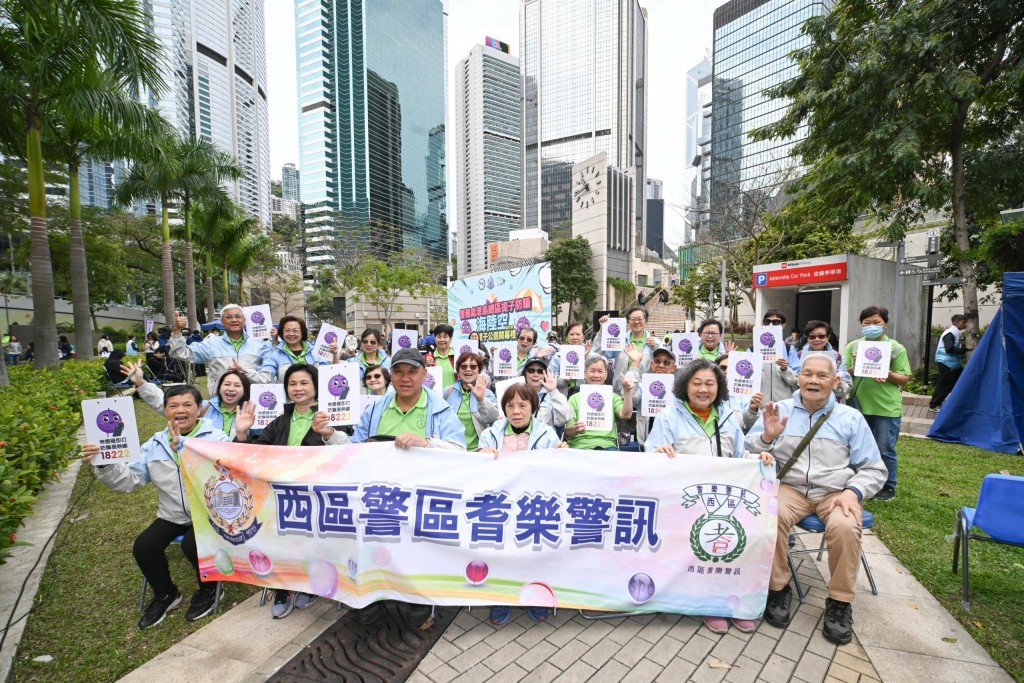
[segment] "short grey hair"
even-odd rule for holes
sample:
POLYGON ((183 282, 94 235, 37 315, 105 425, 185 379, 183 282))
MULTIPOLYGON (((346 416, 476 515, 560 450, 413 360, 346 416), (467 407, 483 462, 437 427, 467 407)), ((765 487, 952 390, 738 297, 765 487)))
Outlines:
POLYGON ((835 356, 833 354, 822 352, 812 352, 802 358, 801 366, 801 370, 810 359, 821 359, 825 360, 830 364, 831 372, 833 375, 837 373, 838 369, 835 356))
POLYGON ((244 309, 239 304, 230 303, 223 305, 218 316, 222 317, 227 310, 234 309, 238 309, 239 311, 244 313, 244 309))
POLYGON ((602 362, 604 364, 606 372, 610 370, 608 361, 603 355, 596 353, 591 353, 585 360, 585 365, 584 369, 586 370, 592 365, 598 362, 602 362))

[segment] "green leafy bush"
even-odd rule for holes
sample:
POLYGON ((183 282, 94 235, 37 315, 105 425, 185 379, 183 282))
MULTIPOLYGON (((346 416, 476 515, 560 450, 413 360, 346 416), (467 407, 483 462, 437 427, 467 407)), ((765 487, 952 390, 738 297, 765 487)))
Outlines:
POLYGON ((0 388, 0 564, 4 561, 23 519, 30 514, 35 501, 44 484, 56 478, 77 450, 76 432, 81 421, 80 404, 82 399, 94 397, 105 385, 102 375, 102 360, 90 361, 66 361, 59 370, 37 370, 26 364, 8 368, 11 384, 0 388))

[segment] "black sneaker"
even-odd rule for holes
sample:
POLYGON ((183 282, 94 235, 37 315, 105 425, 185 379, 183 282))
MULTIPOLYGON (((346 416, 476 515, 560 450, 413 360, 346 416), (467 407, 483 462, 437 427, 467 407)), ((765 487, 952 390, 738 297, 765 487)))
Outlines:
POLYGON ((166 613, 178 606, 182 600, 182 595, 177 589, 173 593, 163 596, 156 596, 146 607, 143 614, 138 623, 138 629, 146 629, 160 623, 166 615, 166 613))
POLYGON ((359 625, 367 626, 375 623, 384 616, 385 612, 383 602, 376 602, 364 607, 353 610, 354 619, 359 625))
POLYGON ((873 496, 873 500, 883 501, 887 501, 892 500, 895 496, 895 489, 888 486, 884 486, 880 491, 873 496))
POLYGON ((792 594, 791 586, 787 584, 783 589, 777 591, 769 590, 764 617, 769 624, 778 628, 787 628, 792 618, 790 611, 790 606, 792 594))
POLYGON ((823 636, 831 642, 841 645, 850 643, 853 635, 852 630, 853 621, 852 614, 852 604, 845 602, 826 598, 825 614, 823 628, 823 636))
POLYGON ((204 585, 194 594, 185 615, 185 621, 195 621, 205 617, 213 612, 216 599, 217 583, 204 585))
POLYGON ((277 619, 282 619, 286 617, 293 611, 294 605, 294 592, 280 589, 275 591, 275 595, 271 610, 272 618, 277 619))

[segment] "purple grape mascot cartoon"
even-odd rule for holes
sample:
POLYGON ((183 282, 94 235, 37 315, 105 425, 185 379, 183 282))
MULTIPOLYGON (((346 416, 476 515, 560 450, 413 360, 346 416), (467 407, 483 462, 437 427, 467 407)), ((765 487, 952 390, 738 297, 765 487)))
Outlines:
POLYGON ((504 362, 510 362, 512 355, 510 349, 504 348, 499 351, 499 358, 504 362))
POLYGON ((692 343, 690 339, 684 338, 679 340, 678 344, 678 348, 680 352, 684 354, 688 354, 692 352, 692 343))
POLYGON ((335 375, 329 380, 328 387, 330 394, 340 399, 345 399, 349 392, 349 383, 347 378, 343 375, 335 375))
POLYGON ((408 335, 401 335, 398 340, 398 344, 400 348, 405 349, 409 348, 411 345, 411 341, 408 335))
POLYGON ((873 362, 879 362, 882 356, 882 352, 879 348, 875 347, 871 347, 866 350, 864 354, 866 359, 873 362))
POLYGON ((262 312, 258 311, 254 311, 251 316, 252 322, 257 325, 262 325, 265 321, 265 317, 262 312))
POLYGON ((566 354, 566 361, 572 365, 576 365, 579 361, 579 354, 575 351, 568 351, 566 354))
POLYGON ((530 327, 530 323, 528 319, 524 316, 519 318, 516 324, 516 329, 517 333, 523 329, 530 327))
POLYGON ((435 378, 432 374, 428 373, 424 379, 424 380, 422 385, 430 389, 435 389, 435 378))
POLYGON ((324 335, 324 342, 329 345, 337 342, 337 335, 332 330, 324 335))
POLYGON ((748 359, 743 359, 736 363, 736 371, 739 376, 745 379, 752 377, 754 370, 753 365, 748 359))
POLYGON ((663 382, 659 381, 653 381, 649 386, 649 394, 655 398, 661 398, 665 396, 666 392, 666 388, 663 382))
POLYGON ((613 323, 608 326, 608 332, 609 336, 614 337, 618 337, 620 333, 620 329, 619 324, 613 323))
POLYGON ((461 330, 462 334, 470 335, 472 331, 472 328, 469 321, 467 320, 461 323, 461 330))
POLYGON ((769 332, 763 332, 760 337, 760 342, 763 346, 767 348, 774 347, 775 343, 775 337, 773 333, 769 332))
POLYGON ((468 345, 463 345, 460 349, 460 354, 465 353, 471 352, 472 350, 470 346, 468 345))
POLYGON ((593 393, 589 395, 587 401, 588 405, 594 410, 601 410, 604 406, 604 399, 599 393, 593 393))
POLYGON ((269 390, 260 394, 258 401, 260 405, 269 410, 273 410, 275 408, 277 401, 275 394, 269 390))
POLYGON ((96 422, 98 428, 105 433, 116 437, 121 435, 124 428, 124 424, 120 415, 115 411, 107 408, 98 414, 96 422))

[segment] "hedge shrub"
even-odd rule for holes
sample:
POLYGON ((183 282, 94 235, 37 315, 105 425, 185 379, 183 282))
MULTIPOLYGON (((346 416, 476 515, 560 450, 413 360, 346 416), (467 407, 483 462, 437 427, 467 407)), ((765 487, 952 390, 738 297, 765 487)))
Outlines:
POLYGON ((37 370, 26 364, 8 368, 11 384, 0 388, 0 563, 4 562, 24 518, 31 513, 34 503, 44 484, 55 479, 78 449, 76 434, 81 421, 80 400, 93 397, 107 385, 102 374, 102 360, 89 361, 65 361, 58 370, 37 370))

